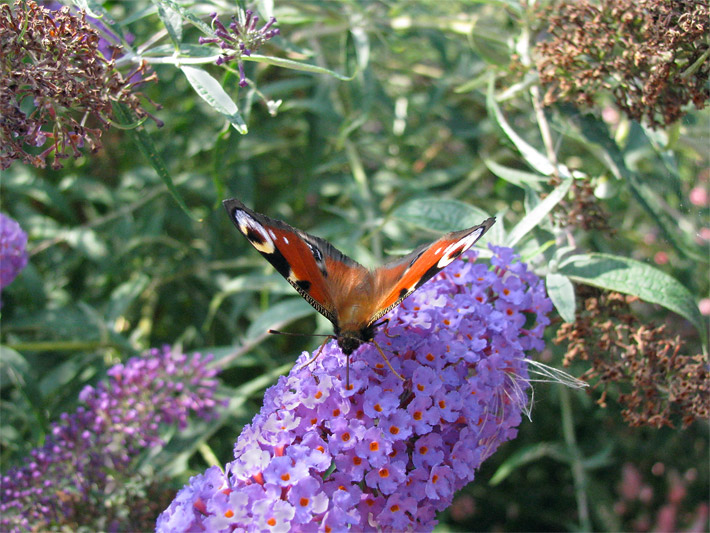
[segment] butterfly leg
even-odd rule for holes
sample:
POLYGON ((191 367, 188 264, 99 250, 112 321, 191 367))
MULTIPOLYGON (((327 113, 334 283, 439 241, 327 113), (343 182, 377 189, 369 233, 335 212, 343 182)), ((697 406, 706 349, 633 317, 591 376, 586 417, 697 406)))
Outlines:
POLYGON ((322 344, 314 356, 312 357, 307 361, 298 369, 299 371, 311 365, 320 355, 326 344, 333 338, 332 336, 328 336, 322 344))
MULTIPOLYGON (((385 318, 373 325, 373 328, 378 328, 383 325, 387 325, 390 321, 390 319, 389 318, 385 318)), ((392 335, 388 334, 387 329, 383 330, 384 335, 389 338, 394 338, 400 336, 398 335, 392 335)))
POLYGON ((372 342, 394 375, 400 379, 400 380, 405 381, 405 378, 402 376, 396 371, 394 369, 386 356, 383 351, 380 347, 378 343, 373 340, 372 342))

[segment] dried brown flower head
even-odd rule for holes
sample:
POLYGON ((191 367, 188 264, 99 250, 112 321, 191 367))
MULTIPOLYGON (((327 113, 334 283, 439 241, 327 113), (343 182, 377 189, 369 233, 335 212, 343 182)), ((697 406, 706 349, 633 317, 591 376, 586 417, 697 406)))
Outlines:
POLYGON ((634 120, 645 118, 652 127, 672 123, 684 115, 684 108, 690 101, 700 110, 709 98, 710 54, 710 5, 703 0, 602 0, 595 2, 588 0, 563 0, 556 3, 544 16, 549 19, 549 39, 539 43, 537 65, 542 83, 549 86, 545 99, 546 105, 558 100, 571 101, 584 106, 591 106, 598 92, 605 91, 612 94, 618 107, 634 120))
POLYGON ((625 408, 622 412, 624 419, 632 426, 650 425, 656 427, 673 426, 679 417, 684 427, 699 419, 707 419, 710 415, 710 377, 707 358, 702 355, 681 355, 683 344, 679 336, 669 337, 665 325, 655 327, 641 323, 631 311, 629 305, 635 298, 612 292, 603 292, 590 287, 580 286, 579 291, 584 303, 583 308, 579 310, 574 324, 563 324, 557 332, 556 344, 567 343, 566 365, 574 359, 590 360, 592 367, 580 378, 587 381, 598 380, 593 388, 602 387, 603 391, 598 403, 605 407, 607 392, 614 386, 619 391, 618 400, 625 408))
POLYGON ((118 102, 128 106, 138 118, 150 116, 140 105, 140 95, 132 91, 137 85, 156 78, 152 76, 143 78, 146 68, 142 66, 124 78, 114 67, 113 61, 104 57, 99 50, 101 35, 87 23, 85 14, 75 15, 66 7, 56 11, 39 6, 35 2, 17 0, 13 6, 6 4, 0 6, 0 169, 7 169, 15 159, 39 167, 45 167, 47 155, 54 154, 53 168, 61 168, 61 158, 67 158, 70 150, 76 158, 80 156, 79 148, 86 145, 93 151, 99 149, 102 130, 109 127, 113 103, 118 102), (137 74, 140 78, 137 83, 127 81, 137 74))
POLYGON ((577 227, 587 231, 600 231, 609 234, 615 233, 615 229, 609 225, 609 216, 601 203, 594 193, 594 187, 590 178, 578 178, 573 181, 568 198, 563 199, 558 205, 555 211, 561 224, 565 226, 577 227))

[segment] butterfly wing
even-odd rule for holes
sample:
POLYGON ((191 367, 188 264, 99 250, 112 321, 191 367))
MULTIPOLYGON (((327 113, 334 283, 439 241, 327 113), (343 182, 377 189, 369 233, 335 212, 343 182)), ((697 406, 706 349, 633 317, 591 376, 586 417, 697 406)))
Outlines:
POLYGON ((432 243, 420 247, 402 258, 386 264, 375 271, 375 286, 379 301, 377 307, 370 320, 371 325, 393 308, 401 303, 404 299, 452 262, 477 242, 482 236, 496 222, 493 217, 478 225, 464 230, 448 233, 432 243))
POLYGON ((316 310, 337 326, 338 322, 337 297, 340 284, 349 277, 354 278, 367 274, 366 269, 346 256, 325 240, 308 234, 292 227, 285 223, 255 212, 249 209, 237 199, 228 199, 223 202, 231 220, 252 245, 316 310))

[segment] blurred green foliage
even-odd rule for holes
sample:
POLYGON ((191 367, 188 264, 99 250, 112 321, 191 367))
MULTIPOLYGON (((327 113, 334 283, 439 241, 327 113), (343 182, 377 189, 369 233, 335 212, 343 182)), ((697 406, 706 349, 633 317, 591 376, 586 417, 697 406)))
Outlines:
MULTIPOLYGON (((192 88, 168 38, 156 9, 178 11, 171 1, 90 4, 134 36, 133 49, 151 40, 143 54, 160 78, 140 90, 162 106, 163 129, 148 121, 137 129, 112 128, 103 135, 103 149, 53 171, 16 164, 2 174, 2 211, 17 219, 29 235, 30 264, 2 295, 1 438, 3 471, 41 443, 50 421, 75 408, 80 388, 101 378, 107 366, 163 343, 182 345, 185 350, 214 353, 223 367, 221 393, 231 401, 219 422, 199 424, 176 436, 149 465, 157 475, 170 477, 173 490, 215 460, 230 461, 235 438, 260 406, 260 394, 303 350, 315 348, 319 339, 265 335, 269 326, 304 333, 330 333, 330 324, 311 310, 235 230, 219 203, 234 195, 254 209, 325 238, 359 262, 371 267, 444 231, 470 226, 479 213, 499 216, 491 241, 513 245, 541 276, 557 274, 556 305, 565 319, 573 316, 575 302, 569 279, 638 295, 647 301, 634 308, 644 322, 664 323, 685 341, 685 353, 701 353, 708 325, 696 304, 709 293, 707 239, 697 237, 708 226, 708 207, 689 203, 691 189, 708 186, 709 112, 693 110, 667 130, 653 130, 619 115, 602 93, 596 109, 580 110, 565 104, 537 110, 540 94, 531 58, 535 41, 545 35, 539 8, 517 1, 259 2, 262 21, 273 11, 281 33, 244 64, 250 85, 240 89, 237 69, 190 63, 218 81, 249 131, 244 135, 192 88), (609 230, 586 230, 563 222, 574 201, 569 186, 582 178, 592 184, 609 230), (605 256, 629 260, 630 277, 604 281, 605 256), (275 64, 275 57, 315 66, 309 70, 275 64), (272 116, 266 101, 283 101, 272 116), (578 265, 599 260, 596 271, 578 265), (187 208, 183 211, 166 182, 187 208)), ((532 422, 522 423, 519 436, 488 460, 476 479, 440 518, 442 530, 629 530, 640 516, 654 517, 668 501, 668 472, 676 471, 688 481, 678 513, 678 527, 689 525, 708 495, 707 421, 682 429, 628 428, 612 396, 604 410, 595 403, 599 392, 566 391, 555 385, 537 384, 532 422), (619 509, 621 469, 633 463, 653 490, 652 499, 619 509)), ((232 15, 237 6, 200 1, 180 7, 208 24, 210 11, 232 15)), ((189 22, 180 25, 183 57, 198 58, 200 30, 189 22)), ((559 368, 565 347, 551 344, 542 357, 559 368)), ((579 376, 587 367, 578 361, 571 371, 579 376)), ((117 124, 131 119, 118 113, 117 124)))

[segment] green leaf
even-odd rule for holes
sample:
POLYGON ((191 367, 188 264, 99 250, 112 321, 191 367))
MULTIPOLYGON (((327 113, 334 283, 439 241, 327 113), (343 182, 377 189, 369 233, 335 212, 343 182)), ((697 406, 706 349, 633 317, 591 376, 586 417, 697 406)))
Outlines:
POLYGON ((261 335, 270 329, 278 329, 291 322, 309 315, 313 314, 314 310, 306 301, 300 298, 292 298, 280 302, 271 306, 254 320, 247 330, 246 337, 247 340, 255 338, 261 335))
POLYGON ((492 486, 496 486, 517 469, 529 463, 535 462, 544 457, 549 457, 564 463, 570 463, 570 456, 563 445, 552 443, 547 443, 543 442, 527 446, 516 452, 504 461, 492 477, 489 482, 492 486))
POLYGON ((116 287, 111 294, 108 309, 106 315, 107 322, 112 323, 125 313, 126 309, 135 301, 150 283, 150 279, 146 274, 138 273, 129 280, 116 287))
POLYGON ((574 287, 568 277, 557 273, 549 273, 546 277, 546 287, 548 295, 555 306, 560 315, 567 323, 571 323, 575 321, 575 313, 576 305, 574 287))
MULTIPOLYGON (((144 127, 136 127, 128 130, 129 134, 133 136, 134 141, 138 148, 145 157, 162 180, 175 200, 181 208, 188 216, 194 220, 200 220, 188 208, 178 191, 173 182, 172 177, 168 170, 164 160, 158 151, 151 137, 144 127)), ((116 115, 124 125, 135 123, 135 118, 130 110, 123 103, 118 103, 113 106, 116 115)))
POLYGON ((471 33, 471 42, 474 48, 484 61, 492 65, 500 67, 510 63, 511 48, 510 37, 503 31, 498 21, 489 17, 477 17, 475 24, 471 33))
POLYGON ((493 174, 502 179, 510 183, 519 187, 526 186, 537 192, 543 191, 543 185, 550 181, 547 177, 532 173, 516 169, 511 168, 501 165, 490 159, 484 159, 484 163, 493 174))
POLYGON ((421 228, 427 229, 442 233, 464 229, 478 224, 490 216, 485 211, 460 201, 447 199, 416 199, 408 202, 394 210, 392 216, 421 228))
POLYGON ((702 338, 703 345, 707 346, 707 337, 702 316, 691 293, 677 280, 652 266, 635 260, 607 254, 595 253, 574 257, 559 267, 558 272, 576 281, 609 290, 637 296, 647 302, 658 304, 684 317, 695 326, 702 338))
MULTIPOLYGON (((25 400, 39 428, 45 433, 49 430, 45 414, 46 407, 43 403, 43 396, 40 390, 35 373, 36 369, 31 366, 23 355, 9 347, 0 345, 0 383, 3 388, 10 384, 14 385, 25 400)), ((19 406, 22 403, 17 402, 19 406)))
POLYGON ((205 71, 199 68, 182 64, 181 69, 192 86, 200 97, 210 105, 214 109, 225 117, 239 133, 246 134, 249 130, 239 112, 237 105, 226 92, 215 78, 205 71))
POLYGON ((0 345, 0 389, 6 386, 11 382, 20 387, 24 387, 28 381, 32 382, 34 381, 31 377, 31 369, 30 365, 22 354, 9 347, 0 345))
POLYGON ((97 261, 105 257, 107 251, 105 242, 101 240, 97 234, 93 229, 82 227, 77 227, 67 230, 61 230, 58 234, 62 235, 66 242, 75 249, 81 251, 88 257, 97 261))
POLYGON ((354 78, 355 74, 351 76, 346 76, 325 68, 314 65, 276 57, 266 56, 257 54, 253 54, 250 56, 245 56, 241 58, 245 61, 251 61, 268 64, 280 67, 296 70, 328 75, 336 78, 342 81, 350 81, 354 78))
POLYGON ((364 70, 368 66, 370 59, 371 46, 369 38, 369 32, 359 25, 353 25, 350 30, 356 54, 357 62, 359 68, 364 70))
POLYGON ((207 45, 202 45, 190 43, 181 43, 178 48, 171 44, 163 44, 152 47, 141 55, 145 57, 155 57, 162 58, 176 54, 177 58, 176 63, 178 63, 185 59, 191 59, 210 58, 210 63, 215 55, 215 49, 207 45))
POLYGON ((569 111, 570 122, 577 125, 577 132, 582 142, 593 143, 599 159, 603 161, 615 177, 626 182, 635 198, 654 220, 665 236, 676 249, 687 256, 704 263, 708 263, 708 255, 702 248, 687 237, 688 232, 684 232, 679 226, 677 218, 667 210, 666 203, 653 188, 643 181, 637 173, 632 171, 627 167, 624 155, 615 141, 610 137, 607 126, 600 120, 590 115, 579 116, 577 112, 569 111))
MULTIPOLYGON (((490 77, 486 103, 489 115, 494 118, 497 124, 503 132, 519 151, 521 155, 530 166, 539 173, 546 176, 550 176, 555 174, 555 168, 547 157, 527 142, 509 125, 495 99, 494 82, 494 77, 490 77)), ((556 170, 561 178, 570 178, 571 174, 568 168, 564 165, 558 164, 556 170)))
POLYGON ((538 204, 529 212, 525 216, 510 232, 506 241, 506 246, 513 247, 529 232, 540 223, 547 214, 564 198, 574 180, 570 178, 565 180, 543 200, 538 204))
POLYGON ((213 33, 212 28, 201 20, 196 14, 177 3, 172 0, 158 0, 160 4, 162 4, 173 11, 178 13, 185 19, 201 30, 204 34, 210 35, 213 33))
POLYGON ((159 0, 153 0, 158 8, 158 14, 176 48, 178 47, 182 41, 182 17, 180 13, 174 9, 168 4, 159 0))

